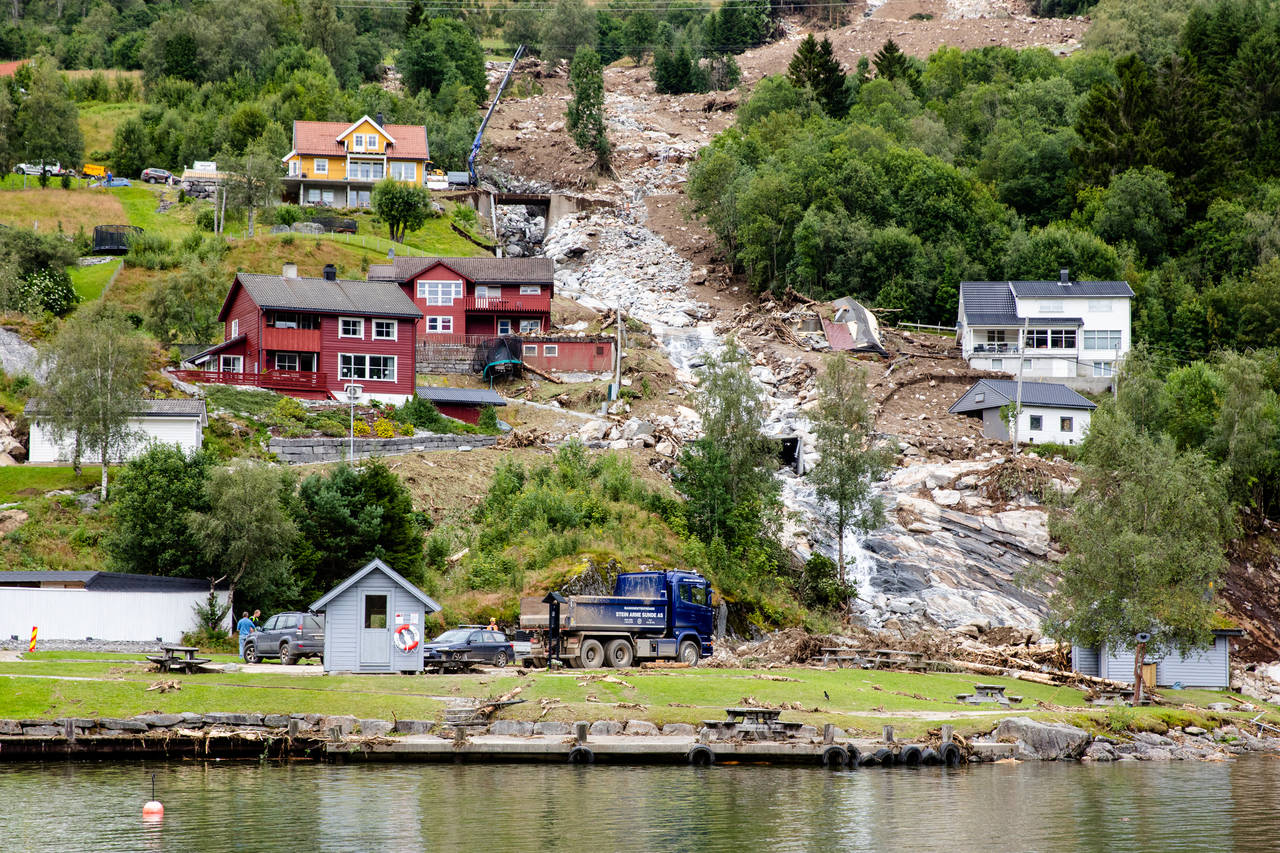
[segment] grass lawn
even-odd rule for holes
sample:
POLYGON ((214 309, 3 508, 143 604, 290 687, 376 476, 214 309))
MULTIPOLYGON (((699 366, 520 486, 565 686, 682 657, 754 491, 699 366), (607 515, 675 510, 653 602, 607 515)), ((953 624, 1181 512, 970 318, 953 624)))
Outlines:
POLYGON ((127 216, 127 223, 141 228, 150 233, 158 234, 174 239, 185 237, 191 230, 192 226, 171 213, 156 213, 163 187, 153 188, 135 181, 134 186, 106 190, 118 198, 127 216))
MULTIPOLYGON (((81 105, 79 109, 79 126, 84 138, 84 150, 86 158, 92 163, 93 153, 108 152, 112 147, 116 129, 128 119, 137 115, 142 111, 143 104, 139 102, 127 102, 123 103, 93 103, 81 105)), ((129 175, 123 177, 134 178, 138 176, 129 175)), ((107 165, 104 161, 98 165, 107 165)))
MULTIPOLYGON (((0 467, 0 503, 8 503, 40 496, 49 491, 62 489, 85 490, 100 483, 100 466, 83 465, 82 475, 76 475, 71 467, 22 465, 0 467)), ((113 465, 108 470, 109 479, 115 469, 113 465)))
POLYGON ((112 276, 120 267, 122 262, 118 259, 107 263, 89 265, 89 266, 74 265, 67 268, 74 287, 82 302, 92 301, 100 296, 112 276))
POLYGON ((49 188, 40 189, 34 178, 30 179, 30 189, 21 190, 21 176, 9 175, 4 179, 4 188, 11 191, 0 192, 0 224, 23 228, 35 228, 42 233, 56 232, 61 225, 63 231, 73 234, 83 227, 89 235, 97 224, 123 224, 129 221, 124 207, 116 194, 127 190, 97 190, 79 189, 63 190, 54 183, 49 188))
MULTIPOLYGON (((808 669, 760 670, 709 669, 664 671, 610 670, 520 674, 514 669, 462 675, 400 676, 323 676, 240 672, 171 677, 181 682, 182 690, 161 694, 144 689, 162 676, 148 670, 137 655, 89 655, 79 652, 39 652, 27 661, 0 663, 0 675, 28 676, 4 679, 7 688, 0 692, 0 718, 79 716, 126 716, 146 712, 214 711, 349 714, 364 718, 439 719, 447 696, 493 697, 520 687, 527 702, 504 711, 505 718, 562 720, 643 719, 659 724, 723 718, 724 709, 752 700, 777 706, 799 704, 799 709, 784 711, 784 718, 817 725, 832 722, 854 735, 874 735, 889 722, 905 737, 916 737, 948 721, 963 735, 986 731, 1009 710, 959 705, 955 693, 970 692, 976 677, 967 675, 808 669), (30 676, 56 676, 86 680, 58 680, 30 676), (554 700, 551 709, 543 713, 543 700, 554 700)), ((1009 693, 1027 697, 1017 712, 1083 725, 1097 731, 1128 727, 1162 730, 1170 725, 1215 723, 1232 715, 1165 707, 1102 710, 1084 706, 1080 690, 983 676, 980 680, 1007 684, 1009 693)), ((1215 691, 1166 691, 1167 698, 1200 706, 1223 698, 1215 691)))

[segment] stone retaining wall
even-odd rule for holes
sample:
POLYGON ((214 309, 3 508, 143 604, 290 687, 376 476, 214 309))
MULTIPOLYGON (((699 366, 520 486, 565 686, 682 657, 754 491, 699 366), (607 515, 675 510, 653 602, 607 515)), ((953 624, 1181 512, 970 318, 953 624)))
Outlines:
MULTIPOLYGON (((387 438, 358 438, 353 442, 356 458, 405 454, 415 452, 467 449, 492 446, 496 441, 497 436, 470 434, 462 435, 423 433, 418 435, 387 438)), ((267 448, 283 463, 292 464, 337 461, 348 458, 352 444, 349 438, 314 437, 293 439, 271 438, 267 448)))

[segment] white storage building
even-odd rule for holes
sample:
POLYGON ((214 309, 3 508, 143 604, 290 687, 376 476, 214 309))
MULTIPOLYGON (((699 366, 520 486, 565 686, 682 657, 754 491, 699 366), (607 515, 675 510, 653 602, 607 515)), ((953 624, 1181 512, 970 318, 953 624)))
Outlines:
MULTIPOLYGON (((1156 666, 1155 683, 1158 687, 1214 688, 1227 689, 1230 683, 1230 638, 1244 636, 1241 629, 1221 629, 1212 631, 1214 639, 1211 646, 1185 655, 1173 651, 1162 657, 1144 656, 1144 663, 1156 666)), ((1134 651, 1104 645, 1101 649, 1076 645, 1072 649, 1072 666, 1077 672, 1128 684, 1134 683, 1134 651)))
MULTIPOLYGON (((140 400, 137 411, 129 423, 134 439, 111 454, 113 461, 126 461, 142 453, 151 443, 175 444, 188 453, 201 447, 207 418, 205 402, 198 399, 166 399, 162 400, 140 400)), ((53 440, 46 421, 42 419, 37 404, 33 401, 26 406, 25 414, 30 426, 28 463, 65 463, 71 461, 73 442, 69 438, 60 443, 53 440)), ((84 448, 81 455, 85 463, 92 463, 97 456, 97 450, 84 448)))
MULTIPOLYGON (((92 638, 101 640, 178 642, 184 633, 196 629, 195 605, 206 603, 210 587, 208 580, 95 571, 0 571, 0 636, 27 639, 35 626, 40 640, 81 640, 92 638)), ((228 592, 219 589, 216 594, 224 605, 228 592)))

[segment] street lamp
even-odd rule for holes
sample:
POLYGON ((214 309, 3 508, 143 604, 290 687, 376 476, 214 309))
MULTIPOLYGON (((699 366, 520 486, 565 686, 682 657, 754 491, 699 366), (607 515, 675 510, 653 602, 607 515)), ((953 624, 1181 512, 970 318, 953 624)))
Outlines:
POLYGON ((360 384, 350 383, 345 386, 345 389, 350 406, 350 441, 349 462, 354 463, 354 407, 356 403, 362 395, 363 389, 360 384))

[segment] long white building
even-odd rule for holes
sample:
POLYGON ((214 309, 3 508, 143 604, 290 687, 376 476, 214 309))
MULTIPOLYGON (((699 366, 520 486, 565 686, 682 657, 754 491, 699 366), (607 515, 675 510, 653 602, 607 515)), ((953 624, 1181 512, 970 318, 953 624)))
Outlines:
POLYGON ((1078 389, 1102 390, 1109 386, 1124 355, 1131 349, 1131 314, 1132 288, 1124 281, 1070 281, 1069 270, 1062 270, 1058 281, 961 282, 956 336, 965 360, 975 369, 993 370, 1034 379, 1051 378, 1078 389))

